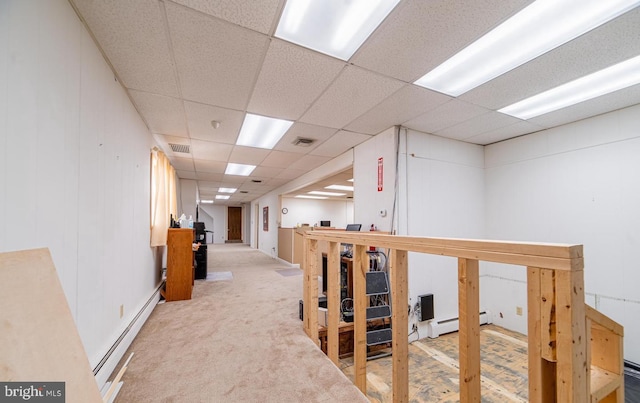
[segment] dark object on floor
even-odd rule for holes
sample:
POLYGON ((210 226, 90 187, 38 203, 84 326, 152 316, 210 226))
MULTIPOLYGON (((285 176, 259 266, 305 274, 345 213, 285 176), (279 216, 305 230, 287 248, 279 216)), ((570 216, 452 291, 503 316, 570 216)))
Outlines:
POLYGON ((636 403, 640 402, 640 373, 636 373, 625 369, 625 403, 636 403))

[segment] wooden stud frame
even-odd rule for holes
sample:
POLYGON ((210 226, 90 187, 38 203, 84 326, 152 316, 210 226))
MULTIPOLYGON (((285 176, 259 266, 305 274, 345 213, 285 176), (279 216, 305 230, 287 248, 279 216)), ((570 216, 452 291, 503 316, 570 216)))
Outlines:
POLYGON ((481 384, 479 318, 479 260, 527 266, 529 386, 529 401, 534 402, 624 402, 624 381, 622 348, 623 327, 584 303, 583 245, 573 245, 396 236, 375 233, 334 231, 307 231, 305 235, 304 272, 304 297, 305 331, 314 341, 318 341, 317 308, 317 292, 318 240, 328 241, 328 305, 329 313, 327 337, 329 358, 336 364, 338 360, 339 280, 339 243, 353 244, 355 249, 353 267, 354 295, 354 384, 366 395, 366 311, 367 305, 365 273, 368 269, 367 246, 372 245, 389 250, 390 264, 389 269, 393 310, 392 314, 393 380, 393 402, 408 402, 408 316, 405 308, 408 296, 407 271, 408 251, 458 257, 460 345, 460 402, 481 402, 481 384))

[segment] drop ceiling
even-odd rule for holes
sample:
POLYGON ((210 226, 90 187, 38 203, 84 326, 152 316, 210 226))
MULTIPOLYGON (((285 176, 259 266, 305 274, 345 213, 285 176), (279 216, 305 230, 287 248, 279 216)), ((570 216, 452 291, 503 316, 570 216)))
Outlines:
POLYGON ((495 111, 532 95, 640 54, 640 7, 633 10, 456 98, 413 85, 414 81, 532 2, 519 0, 402 0, 348 62, 340 60, 273 37, 285 0, 142 0, 120 1, 70 0, 106 57, 160 147, 168 155, 180 178, 196 180, 201 199, 214 199, 219 187, 239 189, 227 200, 215 203, 234 205, 249 202, 315 168, 394 125, 475 144, 485 145, 582 119, 640 103, 640 84, 525 121, 495 111), (234 145, 246 112, 295 121, 273 150, 234 145), (258 166, 248 178, 223 174, 228 162, 258 166), (313 144, 302 146, 293 144, 298 137, 313 139, 313 144), (216 129, 211 121, 220 122, 216 129))

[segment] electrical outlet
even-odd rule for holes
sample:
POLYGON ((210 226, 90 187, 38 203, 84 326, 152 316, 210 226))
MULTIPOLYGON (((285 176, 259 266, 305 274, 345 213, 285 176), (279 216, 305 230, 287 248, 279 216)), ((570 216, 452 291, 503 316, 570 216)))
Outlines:
POLYGON ((516 313, 518 316, 522 316, 523 314, 523 308, 518 306, 517 308, 516 306, 516 313))
POLYGON ((417 330, 417 324, 415 323, 413 323, 412 328, 412 332, 416 332, 417 330))
POLYGON ((120 318, 122 318, 124 314, 124 305, 120 305, 120 309, 119 312, 120 318))

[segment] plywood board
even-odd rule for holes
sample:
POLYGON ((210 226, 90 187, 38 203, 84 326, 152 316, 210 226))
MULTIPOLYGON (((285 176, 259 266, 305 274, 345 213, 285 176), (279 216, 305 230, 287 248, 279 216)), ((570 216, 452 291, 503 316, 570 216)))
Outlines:
POLYGON ((70 403, 103 402, 79 335, 48 249, 34 249, 0 254, 0 283, 3 289, 0 295, 0 380, 5 381, 28 382, 65 382, 66 401, 70 403))

